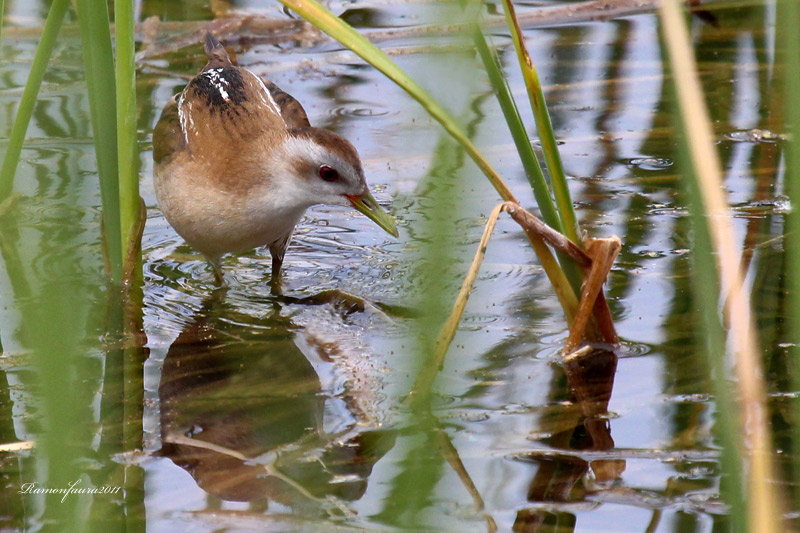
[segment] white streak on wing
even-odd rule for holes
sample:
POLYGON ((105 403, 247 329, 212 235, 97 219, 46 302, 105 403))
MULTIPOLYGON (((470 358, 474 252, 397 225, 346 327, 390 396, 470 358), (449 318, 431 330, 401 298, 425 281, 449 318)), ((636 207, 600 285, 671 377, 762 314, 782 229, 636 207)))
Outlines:
POLYGON ((260 77, 245 69, 248 73, 254 77, 259 83, 261 87, 262 91, 260 95, 262 102, 266 105, 270 106, 277 115, 285 122, 280 111, 280 109, 266 86, 263 81, 260 77))
POLYGON ((194 131, 195 127, 193 119, 192 104, 191 100, 188 104, 188 125, 190 130, 194 131))
MULTIPOLYGON (((230 84, 226 78, 219 76, 219 82, 222 82, 217 87, 221 95, 225 101, 229 101, 229 95, 225 89, 222 85, 223 84, 226 86, 230 87, 230 84)), ((222 69, 218 69, 218 72, 222 72, 222 69)))
POLYGON ((224 70, 221 68, 206 71, 200 75, 207 77, 214 88, 218 90, 223 100, 227 102, 230 98, 228 93, 223 86, 224 85, 230 86, 229 82, 223 77, 219 75, 224 70))
MULTIPOLYGON (((185 143, 188 148, 189 145, 187 115, 183 109, 185 93, 182 92, 177 102, 180 126, 183 134, 185 143)), ((189 113, 189 120, 192 120, 189 113)))

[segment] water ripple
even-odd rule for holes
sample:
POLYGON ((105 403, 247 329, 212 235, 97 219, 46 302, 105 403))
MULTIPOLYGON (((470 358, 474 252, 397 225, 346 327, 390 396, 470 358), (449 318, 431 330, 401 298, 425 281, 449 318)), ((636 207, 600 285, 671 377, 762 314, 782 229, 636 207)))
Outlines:
POLYGON ((399 111, 392 111, 377 104, 370 104, 366 106, 367 102, 359 102, 358 105, 344 105, 333 108, 329 112, 332 116, 341 117, 367 118, 391 115, 397 115, 399 111))
POLYGON ((670 159, 662 157, 644 157, 640 158, 634 158, 627 161, 628 165, 644 170, 649 170, 651 171, 667 169, 673 165, 673 161, 670 159))

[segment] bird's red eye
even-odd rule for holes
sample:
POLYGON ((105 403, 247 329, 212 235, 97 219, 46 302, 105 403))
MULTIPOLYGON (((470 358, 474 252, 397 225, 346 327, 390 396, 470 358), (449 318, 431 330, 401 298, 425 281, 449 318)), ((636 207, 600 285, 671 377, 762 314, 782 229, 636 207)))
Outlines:
POLYGON ((320 178, 326 181, 331 182, 337 181, 339 178, 339 174, 336 170, 331 167, 327 166, 321 166, 319 172, 320 178))

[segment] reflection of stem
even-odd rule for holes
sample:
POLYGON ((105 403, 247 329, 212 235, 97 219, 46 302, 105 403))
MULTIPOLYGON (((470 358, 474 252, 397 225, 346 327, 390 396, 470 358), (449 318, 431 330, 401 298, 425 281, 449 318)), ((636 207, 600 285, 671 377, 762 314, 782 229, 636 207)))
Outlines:
MULTIPOLYGON (((757 175, 756 190, 750 202, 754 204, 767 198, 772 186, 777 180, 778 169, 774 162, 777 157, 777 145, 771 144, 765 144, 759 147, 761 159, 754 168, 769 169, 769 172, 762 172, 757 175)), ((764 245, 757 242, 761 234, 762 227, 769 224, 770 217, 766 216, 761 217, 755 216, 748 219, 742 250, 742 272, 746 274, 749 269, 755 250, 764 245)), ((771 111, 770 118, 775 117, 771 111)), ((771 99, 776 102, 781 99, 771 99)), ((775 127, 773 124, 767 127, 775 127)))
POLYGON ((22 265, 17 244, 19 237, 15 221, 10 214, 18 197, 17 195, 12 195, 0 204, 0 219, 2 223, 0 230, 0 253, 4 262, 15 299, 22 300, 29 298, 32 292, 30 284, 25 275, 26 269, 22 265))
MULTIPOLYGON (((323 508, 327 510, 331 503, 346 515, 350 516, 354 515, 353 511, 348 508, 336 499, 326 498, 319 498, 310 493, 307 489, 287 475, 281 472, 274 463, 260 464, 264 469, 267 475, 277 478, 293 488, 303 496, 319 504, 323 508)), ((234 458, 245 463, 252 463, 255 459, 247 456, 235 450, 209 442, 191 438, 180 434, 171 434, 164 440, 166 442, 204 449, 234 458)), ((276 461, 279 455, 274 455, 276 461)))
MULTIPOLYGON (((447 461, 457 474, 459 478, 471 496, 475 505, 477 511, 481 511, 485 511, 485 504, 477 488, 471 478, 459 456, 457 450, 453 445, 445 431, 439 428, 435 433, 436 441, 442 455, 447 461)), ((490 513, 484 512, 483 515, 487 522, 487 528, 490 533, 497 532, 497 525, 490 513)))
POLYGON ((651 519, 644 533, 655 533, 659 526, 663 511, 660 509, 654 509, 651 519))
POLYGON ((2 230, 0 230, 0 251, 9 275, 9 279, 16 299, 22 299, 28 298, 32 292, 30 284, 24 274, 26 270, 22 266, 21 259, 16 244, 7 239, 2 230))

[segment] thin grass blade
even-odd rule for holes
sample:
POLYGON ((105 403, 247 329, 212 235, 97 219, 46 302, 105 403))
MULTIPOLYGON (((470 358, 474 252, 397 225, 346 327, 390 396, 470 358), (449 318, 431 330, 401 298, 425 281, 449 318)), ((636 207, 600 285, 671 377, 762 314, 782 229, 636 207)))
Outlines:
MULTIPOLYGON (((13 125, 0 172, 0 203, 10 195, 13 189, 13 180, 17 168, 25 137, 46 69, 52 54, 56 39, 64 19, 66 10, 69 5, 69 0, 54 0, 47 17, 42 35, 32 65, 13 125)), ((0 0, 0 7, 2 7, 2 0, 0 0)))
MULTIPOLYGON (((723 500, 730 506, 733 526, 732 531, 746 531, 748 512, 745 485, 745 474, 741 471, 745 452, 741 439, 742 425, 739 414, 741 408, 738 404, 728 378, 728 367, 725 356, 726 350, 726 333, 719 319, 717 304, 720 292, 720 286, 712 254, 696 252, 700 250, 710 250, 712 245, 705 214, 697 199, 700 193, 693 180, 687 180, 690 191, 690 213, 694 230, 693 252, 691 258, 693 296, 698 304, 701 321, 698 338, 702 341, 699 345, 708 363, 717 412, 715 419, 716 433, 722 446, 721 460, 723 500)), ((679 161, 688 168, 688 147, 681 146, 679 161)))
POLYGON ((135 60, 134 12, 132 0, 123 0, 115 2, 116 80, 117 147, 119 160, 119 188, 122 253, 122 259, 127 258, 133 230, 136 226, 139 212, 138 149, 137 141, 136 114, 135 60))
MULTIPOLYGON (((735 509, 747 501, 748 520, 734 524, 744 530, 770 532, 780 531, 778 497, 771 482, 774 470, 771 458, 771 436, 767 422, 766 397, 757 339, 752 321, 752 313, 741 270, 740 254, 735 243, 727 201, 723 194, 721 164, 715 147, 711 123, 700 85, 688 30, 678 0, 667 0, 660 5, 661 29, 672 73, 670 78, 676 97, 689 190, 695 211, 693 221, 697 224, 696 231, 706 248, 694 247, 694 261, 702 268, 699 272, 699 305, 708 307, 703 314, 715 324, 720 321, 717 312, 719 293, 705 294, 709 287, 719 287, 723 294, 725 318, 729 324, 728 335, 736 360, 734 365, 741 402, 724 404, 725 396, 717 396, 719 416, 735 416, 726 431, 732 434, 722 436, 730 454, 742 447, 728 441, 743 438, 736 428, 747 428, 747 439, 751 443, 746 469, 741 457, 735 459, 737 464, 727 465, 726 472, 732 479, 730 505, 735 509), (745 470, 746 501, 739 495, 741 470, 745 470), (716 284, 706 278, 713 275, 716 284), (708 235, 707 241, 703 242, 703 233, 708 235)), ((715 345, 710 348, 711 366, 720 369, 714 374, 715 390, 721 394, 729 385, 725 368, 726 343, 713 326, 703 333, 713 338, 715 345)))
POLYGON ((474 33, 474 41, 510 131, 527 176, 533 190, 542 217, 547 224, 563 234, 562 222, 551 197, 548 186, 513 97, 495 56, 491 51, 483 34, 476 29, 474 33))
POLYGON ((104 238, 113 281, 119 284, 122 274, 122 246, 120 216, 120 202, 118 176, 117 128, 115 73, 111 42, 109 17, 107 3, 103 0, 77 0, 78 15, 88 90, 91 116, 103 207, 103 220, 104 238))
MULTIPOLYGON (((550 189, 545 179, 505 76, 499 65, 496 57, 491 51, 483 34, 475 30, 474 41, 496 95, 506 121, 512 134, 514 142, 532 187, 539 209, 545 222, 551 227, 564 234, 563 216, 552 200, 550 189)), ((580 294, 582 278, 579 268, 565 255, 558 253, 559 262, 575 294, 580 294)))
POLYGON ((575 243, 581 246, 580 234, 576 216, 567 183, 550 116, 547 108, 537 70, 530 57, 521 32, 511 0, 503 0, 505 14, 526 86, 543 151, 545 161, 558 208, 563 224, 562 232, 575 243))
MULTIPOLYGON (((800 243, 797 238, 800 233, 800 138, 800 104, 797 99, 800 94, 800 34, 797 30, 800 25, 800 3, 786 0, 777 3, 779 36, 778 43, 783 54, 778 56, 785 72, 784 101, 786 128, 792 135, 787 145, 784 183, 791 202, 791 209, 787 217, 788 237, 786 241, 788 286, 788 307, 785 314, 791 321, 789 331, 793 332, 790 366, 795 391, 800 389, 800 329, 800 261, 800 243)), ((793 455, 797 458, 800 447, 800 407, 795 399, 794 415, 793 455)), ((795 460, 794 485, 800 480, 800 461, 795 460)), ((795 489, 795 502, 800 498, 800 492, 795 489)))

